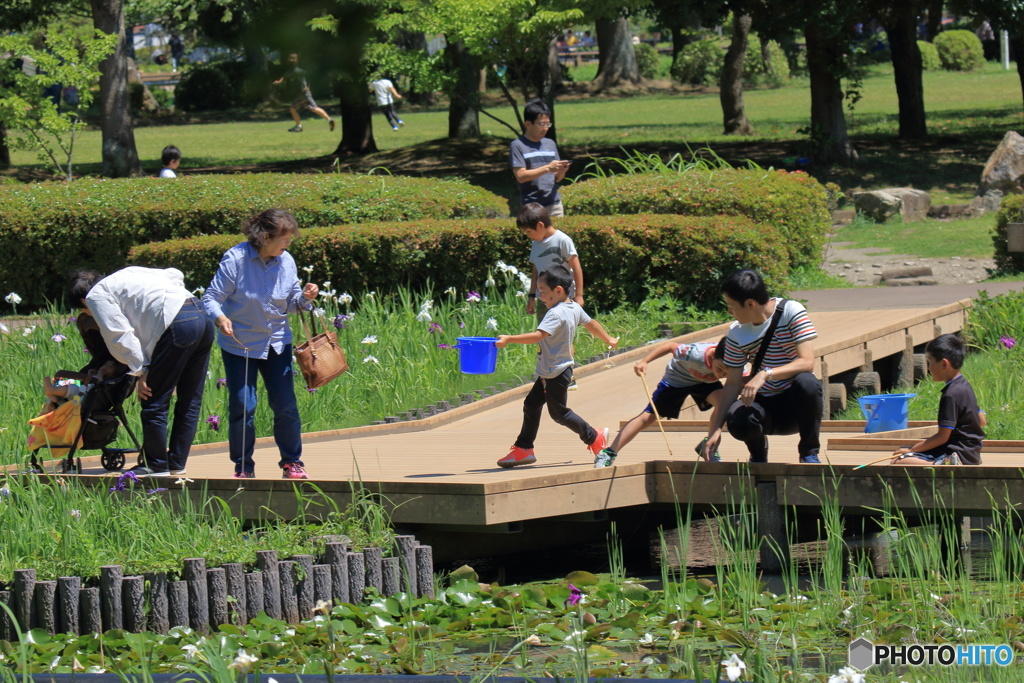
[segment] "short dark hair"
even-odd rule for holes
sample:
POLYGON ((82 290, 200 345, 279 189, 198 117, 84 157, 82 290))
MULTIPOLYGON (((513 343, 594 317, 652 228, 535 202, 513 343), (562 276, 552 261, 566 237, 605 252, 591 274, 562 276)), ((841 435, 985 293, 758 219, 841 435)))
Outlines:
POLYGON ((966 352, 966 344, 962 337, 956 334, 947 333, 939 336, 929 342, 926 346, 925 351, 933 357, 936 361, 947 360, 954 369, 960 369, 963 364, 966 352))
POLYGON ((533 124, 539 116, 544 115, 551 117, 551 112, 546 102, 541 99, 534 99, 527 103, 524 108, 524 120, 533 124))
POLYGON ((539 223, 548 226, 552 225, 551 219, 548 209, 537 203, 528 203, 521 208, 516 219, 517 225, 520 229, 533 228, 539 223))
POLYGON ((167 166, 171 161, 180 160, 181 154, 180 149, 173 145, 170 145, 165 147, 162 151, 161 157, 163 165, 167 166))
POLYGON ((749 269, 741 269, 733 272, 724 279, 721 286, 721 292, 742 305, 747 299, 753 299, 757 304, 764 305, 768 303, 769 298, 766 286, 761 276, 757 271, 749 269))
POLYGON ((572 274, 568 268, 560 265, 553 265, 538 274, 538 281, 543 280, 547 287, 552 290, 561 287, 567 295, 573 283, 572 274))
POLYGON ((250 244, 257 250, 261 249, 269 239, 273 239, 284 233, 298 233, 298 224, 293 214, 286 210, 273 208, 266 210, 245 220, 242 226, 242 233, 247 237, 250 244))
POLYGON ((713 359, 724 360, 727 335, 724 335, 718 342, 713 353, 713 359))
POLYGON ((73 309, 80 309, 83 305, 83 301, 96 283, 101 280, 104 276, 98 272, 84 269, 74 270, 69 274, 67 286, 65 294, 69 307, 73 309))

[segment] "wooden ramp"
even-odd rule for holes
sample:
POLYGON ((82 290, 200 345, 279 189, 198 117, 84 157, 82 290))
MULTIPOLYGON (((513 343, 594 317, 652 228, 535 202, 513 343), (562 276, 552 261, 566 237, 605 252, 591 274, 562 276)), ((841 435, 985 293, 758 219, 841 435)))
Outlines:
MULTIPOLYGON (((797 464, 796 436, 772 437, 769 464, 749 466, 744 445, 726 435, 720 448, 724 463, 697 463, 693 449, 707 429, 705 421, 668 424, 673 457, 669 457, 663 436, 655 430, 643 433, 620 454, 616 468, 592 469, 593 457, 575 435, 544 417, 536 444, 537 464, 505 471, 494 464, 508 452, 521 424, 521 401, 529 387, 525 385, 427 419, 305 435, 303 457, 313 485, 343 505, 357 486, 378 495, 391 506, 395 523, 438 530, 516 531, 525 521, 599 519, 610 511, 683 502, 711 508, 729 504, 743 488, 771 484, 777 494, 775 504, 813 507, 833 482, 855 482, 842 505, 852 511, 880 503, 884 481, 964 478, 973 480, 977 494, 971 498, 972 510, 986 500, 986 486, 1000 498, 1011 489, 1019 502, 1024 446, 1016 444, 985 455, 985 466, 972 468, 918 468, 913 471, 881 466, 854 471, 854 466, 880 457, 900 443, 912 443, 916 433, 877 435, 865 440, 861 423, 824 423, 822 437, 826 466, 797 464)), ((860 368, 895 354, 906 364, 909 353, 938 334, 960 330, 969 301, 931 309, 888 309, 880 311, 811 313, 818 331, 816 367, 831 373, 860 368)), ((202 486, 223 497, 243 516, 252 519, 272 513, 288 518, 298 512, 293 482, 280 480, 273 439, 259 439, 255 455, 257 479, 239 482, 227 478, 233 470, 223 443, 196 446, 188 463, 189 488, 202 486)), ((646 404, 645 391, 631 366, 649 350, 641 348, 577 369, 579 389, 568 396, 571 407, 597 428, 609 427, 613 436, 621 422, 638 414, 646 404)), ((720 339, 728 327, 723 325, 679 338, 688 341, 720 339)), ((662 359, 650 368, 651 377, 659 377, 667 360, 662 359)), ((86 473, 103 474, 96 463, 86 473)), ((908 496, 901 504, 918 505, 908 496)))

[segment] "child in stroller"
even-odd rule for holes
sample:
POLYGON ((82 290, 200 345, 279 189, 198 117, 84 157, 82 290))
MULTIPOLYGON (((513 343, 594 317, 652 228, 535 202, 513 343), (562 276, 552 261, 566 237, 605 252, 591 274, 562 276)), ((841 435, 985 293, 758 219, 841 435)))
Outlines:
POLYGON ((61 466, 64 473, 77 473, 81 471, 81 462, 73 457, 77 449, 102 449, 101 463, 105 470, 119 470, 124 466, 126 453, 142 453, 141 444, 128 426, 122 403, 134 391, 136 378, 127 374, 128 367, 114 359, 107 349, 94 318, 84 311, 76 318, 76 324, 91 357, 89 363, 78 372, 60 371, 52 377, 44 377, 44 390, 48 400, 40 414, 29 421, 32 430, 28 438, 32 471, 43 472, 36 455, 41 448, 49 448, 53 456, 65 458, 61 466), (134 444, 135 449, 114 449, 106 447, 115 439, 119 422, 124 425, 134 444), (67 380, 78 380, 81 384, 72 383, 67 380))

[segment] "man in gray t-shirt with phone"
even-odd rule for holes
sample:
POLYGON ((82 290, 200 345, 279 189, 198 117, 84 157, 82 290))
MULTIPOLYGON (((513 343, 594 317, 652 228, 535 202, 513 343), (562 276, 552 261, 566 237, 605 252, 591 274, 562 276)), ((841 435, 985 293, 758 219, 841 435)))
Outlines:
POLYGON ((537 203, 548 209, 550 216, 556 217, 564 215, 558 184, 564 178, 571 162, 567 160, 561 160, 555 142, 546 136, 551 124, 551 112, 544 101, 537 99, 528 103, 524 109, 525 133, 510 144, 510 164, 519 188, 521 206, 530 203, 537 203))

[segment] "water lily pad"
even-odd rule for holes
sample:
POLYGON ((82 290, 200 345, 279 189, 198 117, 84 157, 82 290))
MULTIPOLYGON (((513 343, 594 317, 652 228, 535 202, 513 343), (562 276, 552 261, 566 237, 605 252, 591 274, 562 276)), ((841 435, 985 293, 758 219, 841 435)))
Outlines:
POLYGON ((597 585, 601 580, 595 575, 586 571, 573 571, 565 577, 567 581, 577 586, 590 586, 597 585))
POLYGON ((479 583, 479 575, 473 568, 467 565, 463 565, 453 571, 452 571, 449 577, 452 584, 464 580, 471 581, 475 583, 479 583))

